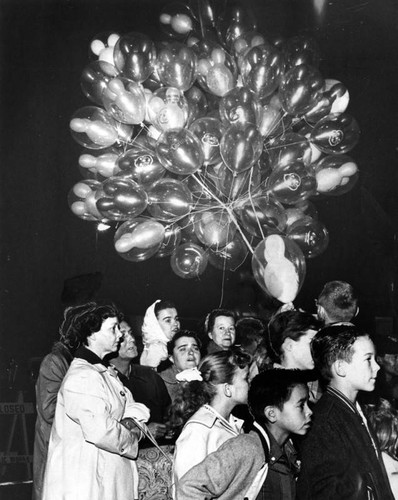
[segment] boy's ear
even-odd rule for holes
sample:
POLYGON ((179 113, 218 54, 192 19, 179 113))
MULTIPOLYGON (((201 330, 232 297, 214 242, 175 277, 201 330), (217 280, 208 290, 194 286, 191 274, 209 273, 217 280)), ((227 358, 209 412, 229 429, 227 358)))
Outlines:
POLYGON ((320 320, 326 320, 326 312, 323 306, 318 304, 317 307, 317 315, 320 320))
POLYGON ((212 333, 210 330, 208 333, 208 337, 212 340, 213 340, 212 333))
POLYGON ((277 418, 276 412, 276 408, 273 406, 268 406, 264 408, 264 414, 267 419, 270 423, 275 423, 277 418))
POLYGON ((169 355, 168 358, 171 363, 174 364, 174 360, 172 355, 169 355))
POLYGON ((292 350, 293 344, 293 340, 289 337, 287 337, 284 341, 282 345, 284 350, 287 352, 290 352, 292 350))
POLYGON ((339 359, 333 363, 332 367, 335 372, 337 376, 341 377, 345 377, 346 375, 346 371, 347 363, 345 360, 339 359))

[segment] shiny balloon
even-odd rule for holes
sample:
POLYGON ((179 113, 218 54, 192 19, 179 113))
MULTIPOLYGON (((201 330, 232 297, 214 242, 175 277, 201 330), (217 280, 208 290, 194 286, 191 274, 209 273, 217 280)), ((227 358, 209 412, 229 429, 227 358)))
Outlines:
POLYGON ((119 72, 113 65, 103 61, 93 61, 87 66, 86 66, 81 75, 80 82, 83 93, 86 97, 96 104, 101 106, 103 104, 102 97, 103 92, 106 88, 109 81, 118 76, 119 72))
POLYGON ((183 40, 194 28, 196 24, 195 21, 195 17, 189 6, 181 2, 168 3, 162 10, 159 17, 159 22, 162 32, 170 38, 183 40))
POLYGON ((112 220, 126 220, 138 216, 146 209, 148 201, 146 191, 132 180, 120 177, 112 177, 103 182, 102 189, 98 192, 96 206, 105 218, 112 220))
POLYGON ((158 47, 156 65, 156 70, 160 80, 163 85, 177 88, 183 91, 188 90, 193 84, 196 77, 197 57, 194 51, 189 47, 184 44, 177 42, 172 43, 164 43, 158 47))
POLYGON ((127 124, 139 124, 144 121, 146 109, 146 104, 144 92, 142 86, 127 78, 120 76, 109 81, 104 89, 102 97, 104 106, 108 113, 119 122, 127 124))
POLYGON ((240 65, 240 70, 242 78, 243 84, 254 92, 260 100, 272 94, 278 88, 284 68, 284 61, 281 53, 272 45, 266 42, 262 45, 258 45, 252 48, 241 57, 242 61, 240 65))
POLYGON ((189 126, 189 130, 197 137, 200 142, 204 157, 204 165, 210 165, 215 164, 221 161, 220 142, 225 129, 219 119, 208 117, 203 117, 196 120, 189 126))
POLYGON ((248 254, 248 249, 241 236, 237 233, 231 241, 223 248, 216 250, 210 250, 209 255, 209 263, 214 267, 221 270, 234 271, 242 265, 248 254))
POLYGON ((235 173, 240 173, 250 168, 260 157, 263 147, 262 137, 255 126, 250 124, 240 126, 232 125, 225 132, 221 140, 220 147, 221 156, 224 162, 231 171, 235 173))
POLYGON ((314 195, 316 191, 316 181, 313 173, 300 162, 294 162, 284 167, 281 167, 273 171, 268 179, 267 186, 267 192, 275 197, 281 203, 289 205, 293 205, 314 195))
POLYGON ((111 31, 106 31, 95 35, 91 41, 89 47, 89 54, 90 60, 101 61, 106 62, 114 67, 114 48, 120 36, 119 34, 111 31))
POLYGON ((233 43, 232 51, 238 63, 238 67, 241 71, 241 69, 245 54, 246 54, 253 48, 267 43, 267 41, 263 35, 257 31, 248 31, 239 36, 233 43))
POLYGON ((263 195, 247 201, 240 209, 239 216, 242 227, 252 235, 263 238, 273 233, 281 233, 286 229, 287 219, 286 211, 281 203, 269 196, 263 195))
POLYGON ((322 76, 316 68, 303 64, 294 67, 287 71, 283 77, 279 89, 279 96, 282 106, 286 113, 295 116, 300 116, 312 109, 323 96, 324 81, 322 76))
POLYGON ((222 29, 226 43, 228 48, 232 48, 236 40, 242 37, 246 33, 255 31, 257 27, 255 16, 247 3, 244 4, 236 2, 226 10, 225 14, 222 20, 223 25, 222 29))
POLYGON ((278 135, 283 131, 284 121, 284 113, 280 106, 270 103, 263 106, 260 112, 260 117, 258 127, 260 133, 263 137, 270 138, 274 137, 278 135))
POLYGON ((143 144, 135 143, 131 149, 120 155, 117 161, 118 168, 125 174, 130 174, 132 179, 141 185, 147 186, 164 177, 167 171, 160 162, 153 147, 149 143, 143 144))
POLYGON ((154 217, 160 220, 170 222, 183 217, 191 211, 193 202, 191 193, 183 182, 173 179, 164 178, 157 181, 148 189, 148 196, 149 200, 148 209, 149 213, 154 217))
POLYGON ((95 203, 95 196, 97 191, 101 189, 102 185, 100 182, 93 180, 84 180, 75 184, 69 192, 68 197, 68 204, 72 212, 81 219, 89 221, 97 221, 102 219, 105 217, 97 210, 95 203))
POLYGON ((248 87, 236 87, 223 96, 220 102, 219 111, 221 119, 225 126, 227 127, 231 125, 243 125, 250 124, 257 126, 260 122, 262 112, 262 108, 259 101, 254 93, 248 87))
POLYGON ((302 135, 291 132, 288 132, 268 143, 265 150, 268 152, 271 168, 274 170, 280 167, 284 167, 293 162, 301 162, 305 165, 309 165, 311 161, 311 154, 312 154, 309 141, 302 135))
POLYGON ((233 223, 230 214, 225 210, 221 210, 218 206, 216 209, 198 212, 195 215, 195 233, 201 243, 211 248, 216 249, 226 246, 234 237, 237 229, 235 224, 233 223))
POLYGON ((189 129, 171 129, 162 133, 156 144, 156 153, 163 166, 170 172, 180 175, 188 175, 193 173, 200 169, 203 164, 204 158, 204 154, 199 140, 189 129))
POLYGON ((287 231, 286 236, 297 244, 301 249, 306 258, 313 258, 323 253, 327 248, 329 241, 329 234, 324 224, 307 216, 306 218, 300 219, 290 225, 287 231))
POLYGON ((359 176, 359 168, 352 158, 346 155, 331 155, 323 158, 315 165, 314 170, 316 182, 316 189, 318 193, 328 195, 336 196, 349 192, 355 185, 359 176))
POLYGON ((297 35, 288 39, 282 43, 281 49, 288 68, 304 64, 310 65, 318 68, 320 61, 320 49, 315 39, 301 35, 297 35))
POLYGON ((206 96, 204 92, 195 85, 194 85, 184 93, 188 103, 188 115, 187 124, 190 126, 194 121, 198 119, 206 116, 208 109, 208 101, 206 96))
POLYGON ((206 251, 200 246, 191 242, 187 242, 178 246, 171 256, 170 261, 171 268, 177 276, 186 279, 190 279, 197 278, 202 275, 206 268, 208 263, 208 256, 206 251))
POLYGON ((103 150, 85 150, 80 156, 78 161, 81 168, 97 175, 97 180, 103 180, 117 174, 120 170, 117 163, 120 155, 120 151, 113 147, 103 150))
POLYGON ((127 221, 120 226, 116 232, 114 238, 114 245, 117 252, 120 256, 126 260, 134 262, 140 262, 148 259, 157 253, 161 246, 164 238, 165 230, 164 226, 160 223, 152 219, 148 219, 141 217, 127 221))
POLYGON ((235 62, 232 56, 222 48, 222 46, 206 40, 202 40, 192 47, 195 51, 198 57, 197 74, 197 82, 204 90, 216 96, 222 97, 236 86, 238 73, 235 62))
POLYGON ((331 96, 332 102, 331 113, 344 113, 348 106, 350 100, 350 96, 347 88, 340 81, 333 79, 325 79, 325 88, 324 92, 331 96))
POLYGON ((155 127, 161 131, 169 130, 175 128, 182 128, 186 125, 189 114, 189 108, 188 103, 182 91, 173 87, 164 87, 155 91, 149 99, 147 103, 147 118, 155 127))
POLYGON ((91 106, 87 106, 76 111, 72 117, 69 125, 73 138, 81 145, 89 149, 103 149, 113 145, 118 141, 119 137, 115 120, 102 108, 91 106))
POLYGON ((283 303, 293 302, 297 295, 303 283, 306 272, 306 262, 302 251, 296 243, 286 237, 274 234, 268 236, 257 245, 252 257, 252 267, 254 278, 259 285, 267 294, 283 303))
POLYGON ((349 114, 341 113, 343 114, 333 114, 325 117, 316 124, 311 133, 310 140, 315 146, 323 152, 330 154, 344 154, 352 150, 359 141, 360 131, 357 121, 349 114))
POLYGON ((117 42, 114 49, 114 60, 116 68, 120 71, 127 77, 138 83, 145 81, 152 73, 154 69, 156 58, 156 50, 153 41, 147 36, 141 33, 131 32, 120 37, 117 42))

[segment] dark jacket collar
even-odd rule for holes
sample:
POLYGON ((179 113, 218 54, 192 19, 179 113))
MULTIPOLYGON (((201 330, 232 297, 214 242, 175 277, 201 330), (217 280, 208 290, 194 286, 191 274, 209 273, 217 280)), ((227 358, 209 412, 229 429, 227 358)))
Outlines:
POLYGON ((89 363, 92 364, 101 364, 108 368, 109 364, 107 361, 100 358, 92 351, 84 346, 80 346, 77 350, 75 354, 75 358, 79 358, 83 359, 89 363))

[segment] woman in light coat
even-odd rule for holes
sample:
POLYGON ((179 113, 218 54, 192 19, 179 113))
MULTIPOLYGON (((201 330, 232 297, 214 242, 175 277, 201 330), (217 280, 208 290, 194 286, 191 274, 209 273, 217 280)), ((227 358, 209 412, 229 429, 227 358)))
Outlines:
POLYGON ((138 451, 138 443, 141 432, 133 423, 138 419, 142 424, 149 419, 149 411, 145 406, 134 402, 131 393, 121 383, 114 370, 102 362, 105 355, 116 350, 121 337, 119 326, 119 312, 112 306, 101 306, 94 304, 85 314, 76 319, 75 327, 83 345, 76 351, 75 356, 60 388, 50 440, 43 489, 43 500, 131 500, 137 498, 138 480, 135 461, 138 451))
POLYGON ((234 347, 229 350, 216 352, 205 357, 199 366, 199 380, 188 382, 182 385, 182 391, 181 398, 176 401, 173 410, 173 417, 176 421, 180 415, 181 420, 186 422, 180 435, 176 442, 173 474, 175 483, 189 470, 195 465, 199 463, 209 454, 216 450, 227 440, 238 435, 242 432, 243 421, 230 414, 237 404, 247 404, 249 385, 248 381, 251 356, 238 347, 234 347))

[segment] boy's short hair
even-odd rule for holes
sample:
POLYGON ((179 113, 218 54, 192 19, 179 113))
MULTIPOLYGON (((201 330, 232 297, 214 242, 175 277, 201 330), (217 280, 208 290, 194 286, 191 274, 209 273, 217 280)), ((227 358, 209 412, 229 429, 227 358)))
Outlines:
POLYGON ((330 319, 337 322, 345 321, 349 321, 354 318, 357 311, 358 303, 358 299, 352 286, 347 282, 335 280, 326 283, 323 288, 317 300, 317 304, 323 307, 330 319))
POLYGON ((172 338, 168 343, 167 346, 168 355, 172 357, 175 346, 177 340, 182 337, 186 337, 193 338, 197 343, 199 350, 201 350, 202 345, 201 341, 199 337, 195 332, 188 330, 179 330, 172 338))
POLYGON ((269 369, 255 376, 251 382, 248 395, 248 404, 255 420, 260 423, 265 421, 264 409, 268 406, 274 406, 281 410, 283 409, 283 405, 289 400, 295 386, 300 385, 304 385, 311 380, 314 380, 314 371, 293 369, 269 369))
POLYGON ((336 323, 322 328, 314 337, 311 342, 311 351, 315 366, 321 375, 325 380, 330 381, 333 377, 331 368, 335 361, 342 360, 349 362, 352 360, 353 352, 353 345, 359 337, 369 336, 369 334, 361 330, 351 323, 336 323))
POLYGON ((289 310, 277 314, 272 317, 268 324, 268 334, 269 354, 272 359, 277 362, 281 362, 282 350, 282 346, 287 337, 296 341, 309 330, 319 330, 322 325, 323 324, 310 313, 294 310, 289 310))
POLYGON ((254 342, 259 343, 265 336, 265 326, 263 322, 258 318, 254 317, 243 317, 237 321, 235 326, 236 330, 236 337, 235 344, 244 347, 249 345, 254 342))

